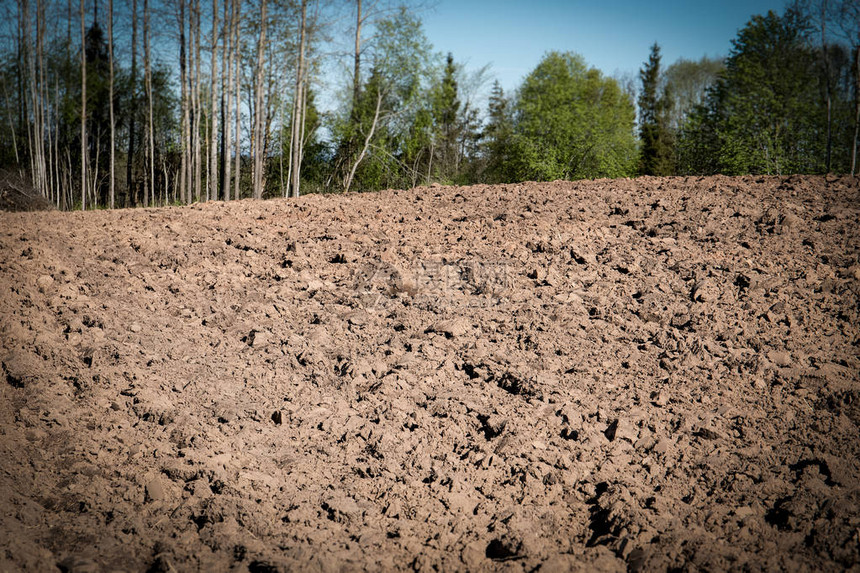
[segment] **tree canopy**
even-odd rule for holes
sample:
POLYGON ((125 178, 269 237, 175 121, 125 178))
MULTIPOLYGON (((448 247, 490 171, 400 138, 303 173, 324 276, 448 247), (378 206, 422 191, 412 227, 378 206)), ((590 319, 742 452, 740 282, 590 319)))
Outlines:
POLYGON ((614 78, 605 78, 600 71, 588 67, 581 56, 571 53, 549 52, 525 79, 517 97, 514 108, 514 131, 511 155, 511 174, 514 179, 542 180, 629 176, 635 172, 636 146, 634 135, 635 109, 614 78))
POLYGON ((753 15, 733 40, 727 57, 681 59, 667 65, 656 42, 644 56, 637 83, 629 73, 623 86, 572 52, 547 52, 520 84, 507 90, 487 75, 487 66, 471 72, 457 54, 440 52, 428 41, 417 6, 384 1, 329 3, 318 0, 137 0, 73 4, 22 0, 5 8, 0 34, 9 41, 0 46, 0 167, 27 172, 37 190, 58 207, 130 206, 283 195, 416 186, 436 182, 459 184, 631 176, 635 175, 857 172, 860 125, 860 29, 857 0, 796 0, 784 12, 753 15), (350 54, 336 42, 348 35, 350 54))
MULTIPOLYGON (((754 16, 733 41, 725 70, 709 90, 703 104, 698 106, 680 130, 681 171, 695 173, 756 174, 824 173, 827 141, 824 90, 829 79, 824 77, 820 55, 811 41, 808 20, 796 10, 790 8, 782 16, 772 11, 765 15, 754 16)), ((846 128, 837 135, 836 156, 841 158, 833 165, 846 170, 850 135, 846 128)), ((851 125, 848 113, 851 99, 858 96, 845 89, 835 103, 836 113, 844 119, 842 126, 851 125)), ((842 74, 848 67, 842 62, 842 74)))

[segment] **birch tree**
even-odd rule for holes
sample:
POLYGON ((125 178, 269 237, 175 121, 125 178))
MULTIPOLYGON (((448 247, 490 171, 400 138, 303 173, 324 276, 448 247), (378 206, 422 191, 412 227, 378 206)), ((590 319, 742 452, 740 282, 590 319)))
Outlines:
MULTIPOLYGON (((230 199, 231 187, 232 163, 229 156, 232 149, 232 131, 233 125, 232 118, 234 102, 236 54, 238 45, 238 29, 240 0, 229 0, 230 10, 228 50, 229 54, 227 66, 227 87, 226 94, 222 93, 224 124, 224 133, 222 147, 222 163, 224 170, 223 188, 225 201, 230 199)), ((238 106, 234 111, 238 117, 238 106)))
POLYGON ((144 0, 144 59, 146 91, 148 107, 148 126, 147 130, 148 148, 148 168, 147 183, 144 193, 144 206, 149 206, 151 201, 155 201, 155 156, 154 133, 153 98, 152 81, 151 44, 150 14, 149 0, 144 0))
POLYGON ((180 31, 179 35, 180 63, 181 121, 180 168, 180 195, 186 204, 191 204, 191 194, 189 172, 190 126, 189 94, 188 85, 188 56, 186 32, 186 0, 179 0, 179 23, 180 31))
POLYGON ((305 93, 305 66, 306 22, 307 0, 301 0, 300 37, 296 71, 296 82, 292 123, 291 142, 291 153, 290 166, 292 197, 299 197, 300 193, 301 168, 303 139, 305 93))
POLYGON ((210 76, 210 128, 208 181, 209 185, 208 196, 213 200, 218 198, 218 180, 217 174, 218 144, 218 100, 216 96, 216 77, 218 73, 218 50, 219 28, 218 16, 219 12, 218 0, 212 0, 212 30, 210 76))
POLYGON ((35 174, 36 188, 43 196, 47 197, 48 191, 47 165, 45 144, 46 134, 45 68, 44 63, 45 35, 45 0, 37 0, 36 15, 36 52, 34 56, 36 72, 33 82, 34 101, 33 106, 36 139, 35 158, 36 170, 35 174))
POLYGON ((131 92, 130 96, 129 123, 127 163, 126 169, 127 189, 126 204, 130 203, 134 201, 135 185, 134 171, 133 168, 135 152, 137 107, 137 18, 137 0, 132 0, 132 14, 131 21, 132 31, 131 54, 131 70, 130 85, 131 92))
POLYGON ((114 62, 113 39, 113 23, 114 17, 113 0, 109 0, 108 5, 108 32, 109 66, 109 94, 110 106, 109 110, 110 118, 110 158, 109 205, 112 210, 115 206, 115 138, 114 93, 114 62))
POLYGON ((266 39, 267 15, 267 0, 260 0, 260 33, 257 45, 257 54, 255 70, 254 89, 253 127, 252 134, 253 187, 254 197, 258 199, 262 197, 264 190, 264 128, 264 109, 263 102, 264 84, 263 80, 264 74, 266 39))
POLYGON ((193 114, 193 154, 194 176, 194 197, 198 201, 203 199, 202 175, 201 134, 202 111, 203 107, 201 103, 201 59, 200 54, 201 38, 200 25, 201 21, 200 0, 193 0, 192 22, 193 62, 192 66, 194 79, 192 104, 193 114))
POLYGON ((81 0, 79 14, 80 18, 81 40, 81 149, 81 209, 86 211, 87 175, 87 131, 86 122, 87 118, 86 93, 86 41, 85 18, 85 0, 81 0))
MULTIPOLYGON (((240 53, 240 38, 238 32, 239 18, 242 12, 238 11, 239 16, 234 23, 236 29, 234 46, 235 66, 235 82, 233 88, 233 95, 235 115, 234 183, 234 197, 237 201, 240 197, 241 165, 241 123, 240 92, 242 80, 241 72, 242 68, 239 55, 240 53)), ((236 0, 237 5, 240 0, 236 0)))

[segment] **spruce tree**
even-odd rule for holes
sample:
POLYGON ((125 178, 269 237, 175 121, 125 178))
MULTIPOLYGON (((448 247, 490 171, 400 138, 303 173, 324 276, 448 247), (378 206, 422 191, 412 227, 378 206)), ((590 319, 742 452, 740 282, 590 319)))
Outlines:
POLYGON ((640 71, 640 78, 642 82, 642 90, 638 99, 640 118, 640 133, 641 147, 639 169, 640 175, 672 175, 675 170, 673 158, 673 137, 668 125, 668 108, 671 97, 660 90, 661 76, 661 57, 659 44, 655 43, 651 48, 649 60, 640 71))
POLYGON ((512 134, 512 124, 509 109, 509 103, 499 82, 496 80, 493 85, 489 100, 488 111, 488 121, 483 133, 486 161, 486 179, 490 182, 507 182, 508 178, 506 170, 510 148, 510 142, 512 134))
POLYGON ((438 146, 440 157, 438 172, 442 180, 447 180, 457 171, 457 147, 460 131, 458 124, 458 114, 460 107, 460 102, 458 98, 458 87, 455 75, 457 71, 452 54, 448 53, 444 72, 442 80, 436 91, 433 103, 433 112, 438 138, 438 146))

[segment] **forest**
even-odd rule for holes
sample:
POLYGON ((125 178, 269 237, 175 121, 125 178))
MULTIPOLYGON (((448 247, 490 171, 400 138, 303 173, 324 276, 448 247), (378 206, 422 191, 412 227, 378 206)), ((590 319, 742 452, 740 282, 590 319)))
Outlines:
POLYGON ((436 183, 463 184, 660 175, 856 173, 860 120, 860 6, 858 0, 796 0, 779 13, 753 15, 733 40, 726 58, 681 59, 666 65, 657 42, 646 55, 636 81, 609 76, 574 53, 547 52, 516 90, 506 94, 488 67, 470 71, 452 53, 438 52, 423 33, 420 6, 375 0, 332 2, 324 0, 21 0, 4 4, 0 32, 0 171, 22 173, 36 192, 63 210, 189 204, 194 202, 402 188, 436 183))

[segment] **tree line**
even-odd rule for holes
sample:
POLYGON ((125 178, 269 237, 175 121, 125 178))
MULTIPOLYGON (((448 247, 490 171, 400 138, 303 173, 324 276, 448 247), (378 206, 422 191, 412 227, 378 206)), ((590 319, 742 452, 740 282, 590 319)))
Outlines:
POLYGON ((689 99, 687 89, 678 85, 675 65, 662 72, 659 46, 655 44, 640 74, 643 88, 639 96, 641 153, 639 173, 658 175, 685 174, 722 174, 858 173, 858 132, 860 121, 860 3, 856 0, 800 0, 790 5, 783 14, 755 15, 739 32, 726 59, 705 75, 711 75, 705 88, 689 99), (679 92, 685 102, 679 106, 679 92))
POLYGON ((659 45, 655 43, 635 82, 607 76, 574 53, 548 52, 511 95, 490 79, 488 67, 469 72, 452 55, 436 53, 424 33, 417 8, 382 0, 356 0, 346 3, 309 0, 20 0, 5 7, 0 56, 0 168, 26 170, 36 190, 62 209, 141 206, 417 186, 433 182, 464 184, 645 175, 716 174, 856 173, 860 100, 860 4, 855 0, 796 0, 782 12, 753 16, 738 33, 726 58, 682 59, 664 68, 659 45), (349 36, 348 49, 332 38, 349 36), (478 103, 489 87, 488 105, 478 103))

